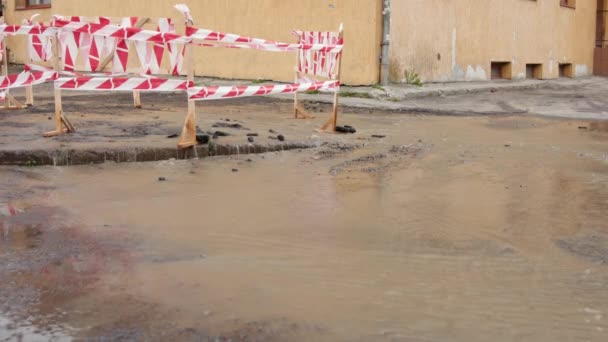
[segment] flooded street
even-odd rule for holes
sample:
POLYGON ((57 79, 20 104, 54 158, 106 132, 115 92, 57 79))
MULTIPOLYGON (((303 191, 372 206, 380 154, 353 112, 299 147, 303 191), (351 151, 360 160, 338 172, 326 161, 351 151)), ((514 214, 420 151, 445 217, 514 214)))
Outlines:
POLYGON ((449 117, 384 114, 351 114, 344 118, 360 130, 355 136, 336 135, 332 142, 314 149, 253 155, 144 163, 59 167, 0 167, 0 204, 12 207, 0 215, 0 341, 93 339, 124 340, 225 341, 607 341, 608 332, 608 127, 597 123, 526 117, 449 117))

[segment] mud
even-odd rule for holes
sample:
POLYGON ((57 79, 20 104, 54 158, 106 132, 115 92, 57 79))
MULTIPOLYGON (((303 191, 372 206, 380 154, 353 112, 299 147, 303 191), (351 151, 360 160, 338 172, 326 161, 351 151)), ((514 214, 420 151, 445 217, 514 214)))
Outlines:
MULTIPOLYGON (((345 119, 359 130, 357 134, 317 139, 307 132, 312 148, 247 155, 213 156, 202 159, 55 167, 0 167, 0 203, 9 203, 23 212, 14 216, 0 216, 3 231, 0 243, 0 341, 29 340, 252 341, 605 341, 608 327, 605 316, 608 311, 608 228, 608 165, 607 134, 594 121, 541 119, 523 116, 493 117, 447 117, 349 113, 345 119)), ((294 125, 314 126, 308 121, 289 122, 273 129, 289 137, 301 131, 294 125)), ((254 132, 268 132, 268 127, 254 127, 246 116, 241 119, 254 132)), ((256 104, 227 108, 255 112, 256 104)), ((210 124, 228 115, 218 113, 210 124)))

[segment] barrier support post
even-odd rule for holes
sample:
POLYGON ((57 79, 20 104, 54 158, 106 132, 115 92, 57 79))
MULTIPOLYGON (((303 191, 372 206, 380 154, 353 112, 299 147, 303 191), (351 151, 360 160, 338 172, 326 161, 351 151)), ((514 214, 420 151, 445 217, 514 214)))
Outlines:
MULTIPOLYGON (((142 108, 141 100, 140 91, 133 91, 134 105, 137 108, 142 108)), ((150 21, 150 18, 141 18, 135 25, 136 28, 142 28, 146 23, 150 21)))
POLYGON ((33 106, 34 104, 34 97, 33 92, 33 88, 31 85, 25 87, 26 96, 26 100, 25 103, 26 107, 33 106))
MULTIPOLYGON (((332 116, 321 129, 325 131, 331 128, 330 132, 335 132, 337 124, 338 113, 339 101, 339 92, 337 89, 334 96, 332 116)), ((338 60, 336 79, 339 83, 340 81, 341 69, 343 52, 341 50, 338 60)), ((343 24, 341 24, 339 30, 339 40, 342 41, 343 37, 343 24)))
MULTIPOLYGON (((178 148, 189 148, 197 144, 196 137, 196 101, 188 99, 188 111, 187 115, 178 145, 178 148)), ((188 86, 194 83, 194 72, 193 55, 194 53, 192 44, 186 44, 185 49, 187 69, 187 74, 188 86)), ((185 25, 189 26, 191 24, 188 23, 185 25)))
POLYGON ((133 91, 134 105, 137 108, 142 108, 141 100, 140 91, 133 91))
MULTIPOLYGON (((24 105, 15 99, 10 93, 10 89, 6 87, 5 91, 5 95, 4 104, 3 108, 8 109, 20 109, 24 107, 24 105)), ((8 73, 8 58, 6 46, 6 42, 1 42, 2 48, 2 75, 7 77, 8 73)))
MULTIPOLYGON (((299 96, 298 92, 294 92, 294 119, 311 119, 316 118, 309 113, 300 105, 299 100, 299 96)), ((302 50, 298 50, 296 53, 295 79, 295 84, 299 83, 301 76, 299 70, 301 59, 302 50)))
MULTIPOLYGON (((62 108, 62 104, 61 89, 55 88, 54 91, 55 113, 55 120, 56 130, 48 132, 44 134, 44 137, 51 137, 75 131, 74 127, 64 114, 62 108)), ((54 70, 59 71, 61 67, 61 61, 58 35, 54 34, 51 39, 52 43, 53 59, 53 64, 54 70)))

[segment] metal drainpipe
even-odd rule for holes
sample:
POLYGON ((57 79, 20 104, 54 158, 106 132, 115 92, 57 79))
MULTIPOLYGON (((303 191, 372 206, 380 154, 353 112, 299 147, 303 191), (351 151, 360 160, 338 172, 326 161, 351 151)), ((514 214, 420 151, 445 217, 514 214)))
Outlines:
POLYGON ((389 81, 389 54, 390 38, 391 16, 390 0, 383 0, 383 9, 382 13, 383 17, 383 27, 381 51, 381 64, 380 83, 383 85, 387 85, 389 81))

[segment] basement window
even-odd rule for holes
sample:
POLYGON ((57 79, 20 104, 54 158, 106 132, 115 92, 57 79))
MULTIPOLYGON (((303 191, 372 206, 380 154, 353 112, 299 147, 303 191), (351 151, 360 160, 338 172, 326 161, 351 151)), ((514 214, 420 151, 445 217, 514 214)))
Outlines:
POLYGON ((37 9, 50 8, 52 0, 15 0, 15 9, 20 10, 37 9))
POLYGON ((542 64, 526 64, 526 78, 529 79, 542 79, 542 64))
POLYGON ((560 63, 559 66, 559 77, 562 78, 573 78, 573 71, 572 64, 568 63, 560 63))
POLYGON ((506 79, 510 79, 512 78, 512 74, 511 63, 509 62, 491 62, 491 79, 493 80, 506 79))
POLYGON ((560 4, 562 7, 566 7, 574 9, 576 8, 576 0, 560 0, 560 4))

